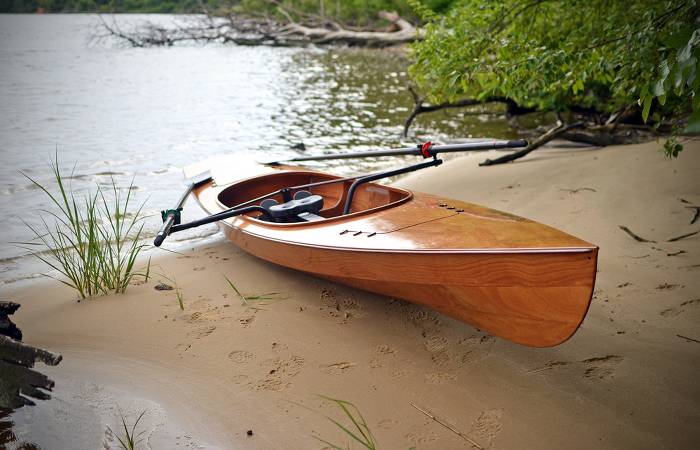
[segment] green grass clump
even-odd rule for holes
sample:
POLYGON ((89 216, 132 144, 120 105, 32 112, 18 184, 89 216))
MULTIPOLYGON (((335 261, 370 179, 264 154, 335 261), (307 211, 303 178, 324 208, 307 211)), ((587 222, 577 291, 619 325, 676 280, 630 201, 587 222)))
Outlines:
POLYGON ((113 179, 108 194, 98 187, 96 191, 80 197, 73 192, 70 185, 66 185, 56 159, 51 163, 55 184, 53 191, 27 175, 22 174, 48 196, 54 208, 40 211, 41 225, 35 227, 24 221, 35 237, 32 241, 19 243, 50 267, 60 273, 61 277, 50 276, 77 290, 82 299, 112 292, 124 293, 133 277, 137 275, 148 277, 149 267, 144 274, 135 270, 136 258, 146 245, 141 242, 143 227, 142 205, 130 212, 132 183, 129 187, 125 196, 121 193, 113 179))
POLYGON ((124 432, 123 436, 118 436, 108 426, 108 429, 118 441, 120 446, 124 450, 134 450, 144 432, 144 430, 136 434, 136 427, 147 411, 143 411, 138 417, 131 428, 130 430, 127 424, 124 416, 120 411, 120 415, 124 432))
MULTIPOLYGON (((321 398, 334 404, 342 411, 344 415, 350 422, 347 426, 328 416, 324 416, 333 423, 348 436, 360 444, 366 449, 373 450, 377 450, 377 442, 364 418, 359 410, 354 404, 347 401, 326 396, 320 395, 321 398)), ((316 436, 313 436, 317 439, 335 450, 344 450, 349 447, 342 447, 316 436)))
POLYGON ((273 292, 260 294, 250 294, 244 295, 229 278, 225 275, 223 275, 225 279, 229 285, 235 293, 241 300, 242 304, 250 307, 260 309, 251 305, 251 302, 259 302, 258 305, 267 305, 266 301, 275 301, 280 300, 286 298, 277 292, 273 292))

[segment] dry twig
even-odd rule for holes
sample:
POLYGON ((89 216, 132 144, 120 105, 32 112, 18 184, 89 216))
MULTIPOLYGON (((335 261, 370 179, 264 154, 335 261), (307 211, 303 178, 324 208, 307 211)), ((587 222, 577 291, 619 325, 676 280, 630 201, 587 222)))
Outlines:
POLYGON ((453 432, 462 438, 475 448, 480 450, 484 450, 484 448, 465 434, 447 423, 443 421, 429 412, 421 408, 412 402, 409 402, 410 405, 419 411, 438 423, 449 430, 453 432))
POLYGON ((697 342, 695 343, 700 343, 700 340, 698 340, 684 336, 677 334, 676 336, 680 338, 684 339, 688 341, 697 342))
POLYGON ((630 230, 630 229, 623 225, 620 225, 619 228, 626 233, 631 237, 637 241, 639 242, 648 243, 656 243, 656 241, 646 239, 641 237, 630 230))
POLYGON ((679 236, 670 239, 666 242, 674 242, 697 234, 700 233, 700 230, 697 231, 689 233, 679 236))

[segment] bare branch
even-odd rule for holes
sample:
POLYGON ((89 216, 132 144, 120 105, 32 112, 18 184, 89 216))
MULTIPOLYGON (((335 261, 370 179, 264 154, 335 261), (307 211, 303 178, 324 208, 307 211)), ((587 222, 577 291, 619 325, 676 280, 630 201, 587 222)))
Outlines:
POLYGON ((493 160, 487 159, 479 164, 481 166, 487 166, 500 164, 513 161, 521 158, 571 129, 584 126, 582 122, 578 122, 567 124, 560 122, 558 124, 536 139, 531 142, 525 149, 497 158, 493 160))

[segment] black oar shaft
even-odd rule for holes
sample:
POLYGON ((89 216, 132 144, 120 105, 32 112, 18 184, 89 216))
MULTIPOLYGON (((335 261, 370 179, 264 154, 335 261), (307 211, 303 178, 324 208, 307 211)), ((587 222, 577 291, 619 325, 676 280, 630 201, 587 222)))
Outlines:
POLYGON ((181 196, 176 205, 172 210, 168 210, 165 215, 163 224, 162 225, 154 240, 154 245, 158 248, 170 233, 171 229, 175 223, 177 215, 184 205, 187 198, 194 188, 195 184, 191 182, 181 196))
POLYGON ((258 212, 269 217, 270 212, 260 206, 254 205, 247 207, 227 210, 201 219, 182 224, 174 225, 170 231, 172 233, 215 222, 228 218, 252 212, 258 212))
POLYGON ((188 197, 194 189, 206 183, 210 182, 212 178, 208 171, 193 179, 182 194, 174 208, 162 212, 163 224, 161 227, 154 240, 154 244, 157 248, 162 244, 166 237, 171 233, 171 229, 180 221, 180 213, 188 197))
MULTIPOLYGON (((403 148, 361 152, 302 156, 278 161, 294 162, 360 158, 387 156, 412 155, 423 155, 422 151, 420 147, 408 147, 403 148)), ((490 141, 470 142, 466 143, 439 145, 435 145, 429 148, 430 156, 436 155, 440 153, 446 153, 468 151, 480 151, 507 148, 518 148, 527 146, 527 141, 523 140, 492 140, 490 141)))

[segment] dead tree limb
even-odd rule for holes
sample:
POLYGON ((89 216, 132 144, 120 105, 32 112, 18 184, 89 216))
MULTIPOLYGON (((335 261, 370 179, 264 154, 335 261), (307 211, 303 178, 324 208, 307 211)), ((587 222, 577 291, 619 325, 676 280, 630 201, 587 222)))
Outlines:
POLYGON ((513 161, 523 157, 550 141, 571 129, 581 127, 585 124, 578 122, 567 124, 560 122, 558 125, 552 128, 542 135, 531 142, 525 149, 491 160, 490 158, 478 164, 481 166, 488 166, 500 164, 513 161))
POLYGON ((271 1, 286 22, 280 22, 267 17, 255 18, 249 16, 229 15, 225 17, 214 17, 208 14, 191 24, 166 27, 150 22, 143 23, 131 31, 125 31, 121 29, 114 18, 109 22, 100 16, 101 30, 94 38, 98 40, 111 36, 119 39, 134 47, 163 46, 172 46, 180 41, 205 42, 214 41, 244 45, 288 46, 313 44, 320 45, 344 45, 370 47, 387 47, 412 42, 423 37, 423 30, 417 28, 394 12, 381 11, 378 16, 391 24, 390 30, 356 30, 345 27, 327 18, 305 14, 301 15, 306 23, 299 23, 294 20, 294 16, 277 2, 271 1))
POLYGON ((482 100, 472 99, 464 99, 454 102, 444 102, 439 104, 429 105, 431 104, 426 105, 423 100, 410 85, 408 89, 414 100, 414 108, 404 123, 403 132, 403 137, 407 137, 409 129, 414 119, 419 115, 425 113, 432 112, 444 109, 457 108, 461 108, 470 106, 483 105, 489 103, 500 102, 504 99, 493 97, 482 100))

